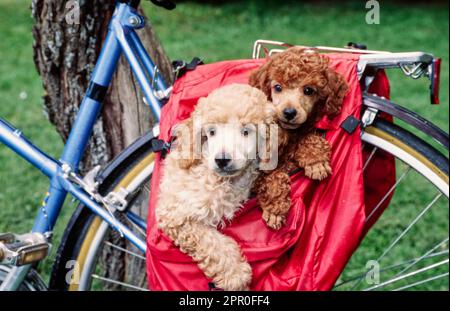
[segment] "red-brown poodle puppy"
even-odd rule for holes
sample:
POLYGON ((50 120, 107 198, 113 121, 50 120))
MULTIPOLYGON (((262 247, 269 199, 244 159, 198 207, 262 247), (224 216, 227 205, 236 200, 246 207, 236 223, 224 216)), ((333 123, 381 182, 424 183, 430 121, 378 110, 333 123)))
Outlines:
POLYGON ((340 112, 341 106, 348 89, 348 85, 342 76, 329 67, 329 59, 313 50, 296 47, 292 47, 281 53, 275 54, 263 65, 251 74, 249 81, 250 85, 262 90, 275 106, 277 121, 281 128, 279 138, 279 161, 276 169, 261 175, 255 183, 253 188, 256 193, 263 212, 263 218, 271 229, 279 229, 284 223, 291 204, 290 199, 290 183, 289 172, 297 168, 303 168, 307 177, 317 180, 322 180, 332 173, 330 165, 331 147, 324 137, 315 129, 314 124, 326 114, 330 119, 340 112))

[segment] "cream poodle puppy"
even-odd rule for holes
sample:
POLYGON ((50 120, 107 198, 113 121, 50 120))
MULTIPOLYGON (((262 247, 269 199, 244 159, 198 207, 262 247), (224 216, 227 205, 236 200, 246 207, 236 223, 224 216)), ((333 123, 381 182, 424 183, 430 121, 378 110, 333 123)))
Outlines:
POLYGON ((191 256, 208 278, 212 280, 216 286, 225 290, 248 290, 252 277, 252 270, 235 240, 221 233, 218 229, 227 221, 231 221, 235 213, 249 197, 251 187, 259 173, 258 167, 263 163, 268 163, 270 157, 277 152, 269 152, 267 146, 277 146, 276 142, 268 143, 271 132, 276 126, 273 120, 273 112, 265 94, 257 89, 245 84, 231 84, 215 90, 205 98, 200 98, 195 109, 189 118, 176 127, 174 145, 164 161, 164 170, 156 210, 156 216, 159 228, 185 253, 191 256))

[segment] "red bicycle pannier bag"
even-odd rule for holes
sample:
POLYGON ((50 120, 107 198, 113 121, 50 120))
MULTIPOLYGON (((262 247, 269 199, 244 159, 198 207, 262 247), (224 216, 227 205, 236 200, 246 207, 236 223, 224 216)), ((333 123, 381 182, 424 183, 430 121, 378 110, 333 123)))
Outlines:
MULTIPOLYGON (((331 120, 324 118, 316 123, 317 127, 326 130, 326 138, 332 146, 332 176, 321 182, 313 181, 305 177, 301 171, 292 176, 292 206, 288 215, 286 225, 278 231, 270 230, 261 217, 261 212, 256 199, 250 199, 222 231, 237 241, 252 267, 253 275, 251 290, 330 290, 369 227, 366 223, 366 218, 374 204, 383 196, 395 180, 395 169, 393 159, 387 156, 381 157, 375 156, 371 161, 370 169, 375 172, 377 167, 383 167, 383 172, 388 172, 388 176, 384 175, 382 181, 363 181, 363 162, 367 155, 363 155, 359 126, 351 134, 341 128, 341 123, 350 116, 360 119, 362 96, 356 72, 356 66, 359 56, 352 54, 327 54, 331 61, 330 65, 344 76, 351 87, 344 101, 341 114, 331 120), (371 193, 365 193, 365 189, 371 189, 371 193)), ((149 205, 147 239, 147 270, 149 287, 153 290, 208 290, 208 280, 190 257, 181 252, 156 226, 154 211, 161 174, 163 158, 157 153, 151 184, 151 196, 149 205)), ((250 72, 262 64, 265 60, 234 60, 198 66, 196 70, 187 73, 174 84, 172 96, 162 111, 159 138, 169 142, 172 127, 190 115, 200 97, 207 96, 212 90, 231 83, 247 83, 250 72)), ((371 91, 388 97, 389 87, 386 76, 381 72, 374 83, 371 91)), ((380 213, 390 203, 388 198, 376 212, 380 213)))

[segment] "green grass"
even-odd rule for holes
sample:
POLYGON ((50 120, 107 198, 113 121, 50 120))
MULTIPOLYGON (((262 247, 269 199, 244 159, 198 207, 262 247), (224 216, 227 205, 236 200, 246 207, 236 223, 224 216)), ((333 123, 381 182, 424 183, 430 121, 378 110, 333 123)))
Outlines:
MULTIPOLYGON (((364 1, 340 2, 339 6, 322 1, 315 5, 297 1, 230 1, 222 5, 202 4, 195 2, 183 1, 176 10, 169 12, 155 7, 146 2, 142 5, 171 59, 188 59, 198 55, 207 62, 250 57, 253 41, 262 38, 306 45, 342 46, 349 41, 366 43, 369 48, 399 52, 404 51, 426 51, 443 58, 441 78, 441 106, 430 106, 426 78, 415 81, 393 71, 388 72, 392 88, 392 99, 432 121, 447 132, 449 131, 448 88, 449 58, 448 39, 449 31, 448 4, 425 3, 421 4, 381 2, 381 25, 369 25, 365 23, 364 1)), ((43 90, 32 60, 32 41, 31 28, 33 21, 27 0, 1 0, 0 8, 0 115, 22 130, 28 138, 48 153, 57 156, 62 150, 62 141, 43 113, 43 90), (27 98, 22 100, 19 94, 26 92, 27 98)), ((46 191, 47 179, 4 147, 0 147, 0 231, 26 232, 32 226, 34 216, 46 191)), ((432 198, 436 191, 415 174, 411 174, 396 192, 393 203, 362 244, 360 250, 352 259, 344 276, 354 275, 351 270, 364 267, 368 260, 375 259, 380 252, 432 198)), ((392 252, 391 256, 381 261, 381 267, 417 256, 448 235, 448 212, 447 201, 441 198, 439 202, 401 242, 392 252)), ((448 289, 448 278, 442 279, 414 289, 448 289)), ((60 236, 66 221, 73 209, 69 203, 63 211, 63 218, 56 228, 56 237, 60 236)), ((42 267, 43 273, 47 277, 51 264, 51 259, 42 267)))
MULTIPOLYGON (((0 116, 18 128, 36 145, 49 154, 58 157, 62 150, 63 144, 61 139, 51 124, 47 121, 43 108, 43 93, 42 83, 33 63, 32 36, 31 31, 32 21, 29 1, 2 0, 0 4, 0 105, 0 116)), ((3 146, 0 147, 0 232, 9 232, 24 233, 30 231, 35 215, 45 196, 48 185, 48 179, 37 170, 3 146)), ((54 242, 56 246, 66 223, 74 209, 72 205, 68 199, 61 213, 62 218, 55 230, 56 234, 54 242)), ((45 261, 42 267, 44 276, 48 277, 52 259, 45 261)), ((51 259, 55 255, 56 247, 53 247, 51 259)))

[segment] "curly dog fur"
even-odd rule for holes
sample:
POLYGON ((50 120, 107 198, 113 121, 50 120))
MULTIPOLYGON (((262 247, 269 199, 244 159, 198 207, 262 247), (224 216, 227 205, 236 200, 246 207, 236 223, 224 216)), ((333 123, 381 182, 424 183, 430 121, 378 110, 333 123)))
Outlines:
POLYGON ((164 164, 164 171, 160 187, 159 197, 155 212, 159 228, 185 253, 192 257, 202 271, 219 287, 225 290, 247 290, 253 276, 251 268, 235 241, 217 230, 226 220, 230 221, 236 212, 248 198, 253 183, 259 174, 258 159, 238 159, 231 156, 229 165, 236 167, 231 172, 224 167, 217 167, 217 157, 214 150, 226 151, 233 143, 237 149, 236 153, 247 150, 240 144, 247 139, 255 140, 260 138, 256 132, 252 134, 242 128, 250 124, 256 126, 262 124, 276 124, 273 120, 273 109, 269 108, 270 103, 261 91, 248 85, 232 84, 213 91, 208 97, 200 99, 190 118, 183 122, 184 130, 176 128, 177 136, 176 144, 166 158, 164 164), (228 139, 235 137, 235 142, 221 145, 214 138, 220 135, 223 130, 224 137, 228 139), (234 134, 222 124, 232 124, 241 129, 234 134), (201 156, 195 156, 196 142, 203 145, 201 156), (200 120, 199 126, 195 126, 196 120, 200 120), (210 126, 215 126, 213 131, 210 126))
POLYGON ((249 84, 262 90, 273 103, 276 110, 276 118, 282 129, 280 134, 279 145, 280 155, 277 169, 260 176, 254 185, 254 190, 257 194, 263 213, 263 218, 271 229, 279 229, 284 224, 287 213, 290 207, 290 180, 288 172, 298 167, 304 168, 306 177, 321 181, 332 173, 329 162, 331 154, 331 148, 328 142, 314 130, 314 123, 325 115, 331 118, 340 112, 343 99, 347 92, 348 86, 344 78, 329 67, 329 59, 313 50, 296 47, 292 47, 281 53, 276 54, 250 75, 249 84))

